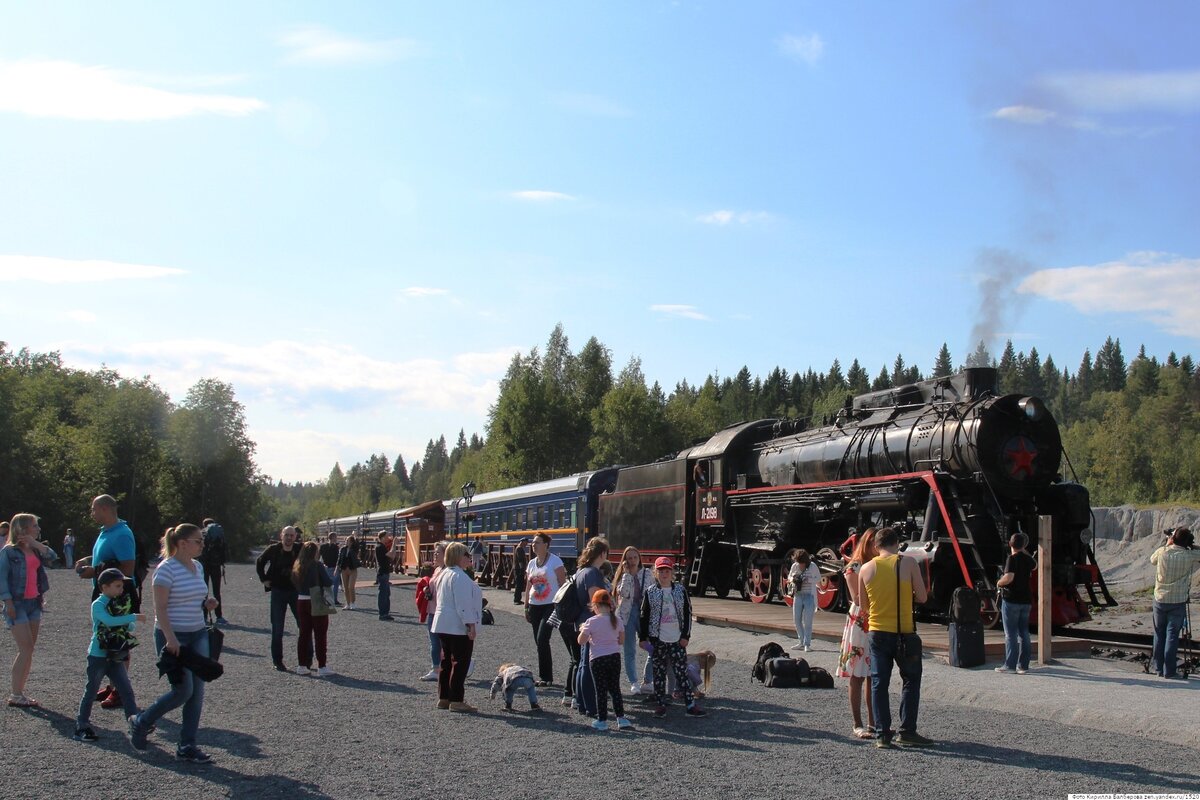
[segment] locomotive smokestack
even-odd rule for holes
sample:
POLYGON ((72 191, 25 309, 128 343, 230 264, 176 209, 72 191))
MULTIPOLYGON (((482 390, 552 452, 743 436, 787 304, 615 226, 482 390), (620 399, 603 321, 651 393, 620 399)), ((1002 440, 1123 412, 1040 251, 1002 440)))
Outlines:
POLYGON ((998 394, 998 370, 990 367, 972 367, 964 370, 965 380, 965 392, 968 398, 972 400, 978 399, 987 394, 998 394))

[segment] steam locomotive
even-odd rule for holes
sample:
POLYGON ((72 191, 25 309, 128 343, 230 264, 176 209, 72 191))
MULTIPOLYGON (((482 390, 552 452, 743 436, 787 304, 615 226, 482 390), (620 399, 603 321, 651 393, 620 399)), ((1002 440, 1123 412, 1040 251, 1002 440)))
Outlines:
POLYGON ((669 555, 677 558, 689 589, 696 595, 712 590, 722 598, 736 587, 746 599, 766 603, 784 592, 787 568, 783 557, 794 546, 812 552, 823 574, 817 605, 828 611, 844 611, 849 602, 841 575, 847 530, 890 525, 902 531, 905 555, 916 559, 931 590, 924 612, 944 615, 954 589, 965 585, 980 590, 987 624, 999 622, 994 587, 1007 556, 1009 535, 1022 530, 1036 546, 1041 516, 1051 518, 1053 619, 1056 626, 1090 618, 1077 588, 1084 586, 1093 604, 1115 605, 1082 532, 1091 525, 1088 490, 1059 476, 1062 447, 1056 423, 1040 398, 997 394, 997 370, 974 367, 959 374, 854 397, 829 425, 807 430, 794 421, 764 420, 734 425, 667 460, 619 470, 614 491, 600 496, 597 534, 607 536, 616 554, 626 545, 636 545, 645 556, 669 555))
POLYGON ((769 419, 736 424, 677 454, 650 464, 604 469, 529 485, 402 510, 322 521, 318 531, 369 533, 389 530, 414 560, 442 534, 481 540, 490 554, 484 581, 503 574, 504 557, 520 539, 544 532, 551 536, 553 549, 570 565, 588 538, 599 534, 608 538, 615 561, 625 546, 637 546, 644 560, 669 555, 692 594, 726 597, 736 588, 744 599, 768 603, 785 592, 787 551, 800 546, 813 554, 822 574, 817 605, 827 611, 844 611, 849 601, 842 576, 847 530, 889 525, 901 531, 905 556, 916 559, 931 591, 922 612, 935 617, 946 614, 954 589, 965 585, 981 591, 985 624, 999 623, 994 588, 1008 553, 1007 541, 1012 532, 1023 531, 1035 547, 1039 539, 1039 518, 1049 517, 1052 543, 1053 624, 1062 625, 1090 618, 1078 587, 1084 587, 1092 605, 1114 605, 1084 533, 1092 521, 1087 489, 1060 476, 1062 447, 1057 424, 1040 398, 997 393, 997 371, 974 367, 954 375, 852 397, 831 424, 807 430, 798 421, 769 419))

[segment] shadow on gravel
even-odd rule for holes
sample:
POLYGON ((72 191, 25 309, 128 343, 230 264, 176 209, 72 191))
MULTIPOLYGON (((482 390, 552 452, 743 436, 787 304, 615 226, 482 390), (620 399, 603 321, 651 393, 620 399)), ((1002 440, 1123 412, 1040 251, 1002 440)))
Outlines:
MULTIPOLYGON (((33 707, 29 708, 9 708, 5 710, 10 713, 25 713, 44 720, 58 733, 65 737, 69 738, 75 733, 75 718, 43 707, 33 707)), ((98 703, 93 707, 98 708, 98 703)))
POLYGON ((990 744, 966 742, 939 742, 938 746, 920 752, 931 757, 946 757, 958 760, 968 760, 1010 768, 1025 768, 1041 771, 1076 774, 1089 778, 1099 777, 1176 793, 1193 793, 1200 783, 1200 772, 1177 770, 1169 772, 1151 769, 1135 764, 1078 758, 1056 754, 1050 755, 990 744))
POLYGON ((410 687, 397 683, 352 677, 338 674, 321 678, 320 680, 342 687, 387 693, 416 695, 422 693, 410 687))
MULTIPOLYGON (((228 798, 252 798, 256 800, 270 800, 277 798, 291 800, 334 800, 331 796, 322 791, 319 786, 280 775, 262 775, 248 776, 225 768, 216 763, 204 765, 195 765, 179 761, 169 752, 152 752, 142 759, 146 764, 194 780, 201 780, 226 788, 228 798)), ((164 788, 164 796, 170 796, 169 791, 164 788)))
POLYGON ((267 657, 266 654, 250 652, 231 647, 227 645, 222 645, 222 655, 234 655, 247 658, 254 658, 259 659, 267 657))
POLYGON ((1164 680, 1156 676, 1145 673, 1126 676, 1111 676, 1097 675, 1066 667, 1047 666, 1039 668, 1031 674, 1039 677, 1043 676, 1064 678, 1089 683, 1106 683, 1132 687, 1139 686, 1147 686, 1157 689, 1167 689, 1188 688, 1189 682, 1164 680))
POLYGON ((221 626, 223 630, 227 632, 231 631, 248 633, 269 636, 271 632, 270 628, 263 628, 246 626, 233 623, 228 623, 230 624, 221 626))
MULTIPOLYGON (((241 731, 210 727, 202 723, 201 732, 204 742, 220 748, 235 756, 251 760, 266 758, 261 749, 261 740, 257 737, 241 731)), ((158 732, 152 735, 152 741, 156 741, 160 744, 177 741, 179 737, 180 723, 163 717, 157 722, 158 732)))

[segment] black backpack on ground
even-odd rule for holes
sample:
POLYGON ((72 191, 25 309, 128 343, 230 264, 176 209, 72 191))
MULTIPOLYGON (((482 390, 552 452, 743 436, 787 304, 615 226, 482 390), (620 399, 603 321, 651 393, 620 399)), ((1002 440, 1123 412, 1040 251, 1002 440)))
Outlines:
POLYGON ((952 597, 950 609, 950 618, 952 622, 972 624, 981 622, 981 602, 979 593, 974 589, 964 586, 954 590, 952 597))
POLYGON ((834 689, 834 678, 828 671, 823 668, 817 667, 809 667, 809 671, 808 679, 805 686, 809 688, 826 689, 834 689))
POLYGON ((801 688, 808 683, 810 675, 810 667, 804 659, 795 659, 785 656, 769 659, 766 664, 766 676, 765 685, 770 688, 801 688))
POLYGON ((752 680, 757 680, 765 683, 767 676, 766 666, 768 661, 786 655, 786 652, 782 646, 774 642, 770 642, 761 646, 755 663, 752 669, 752 680))

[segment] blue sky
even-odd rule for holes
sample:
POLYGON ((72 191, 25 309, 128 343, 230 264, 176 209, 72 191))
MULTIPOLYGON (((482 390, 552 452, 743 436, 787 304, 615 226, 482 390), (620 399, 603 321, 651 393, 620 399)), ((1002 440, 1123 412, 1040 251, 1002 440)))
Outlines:
POLYGON ((369 3, 42 3, 4 4, 0 21, 0 339, 37 350, 60 350, 68 364, 151 376, 177 399, 201 376, 231 381, 244 405, 262 470, 284 480, 315 479, 377 451, 418 459, 428 438, 481 431, 511 354, 542 344, 560 320, 576 350, 593 334, 612 349, 615 370, 637 355, 649 380, 698 382, 711 372, 824 369, 857 356, 873 375, 900 352, 927 371, 943 340, 960 362, 980 334, 998 351, 1007 337, 1074 370, 1084 350, 1118 335, 1127 353, 1200 353, 1200 50, 1200 7, 1193 3, 369 3))

